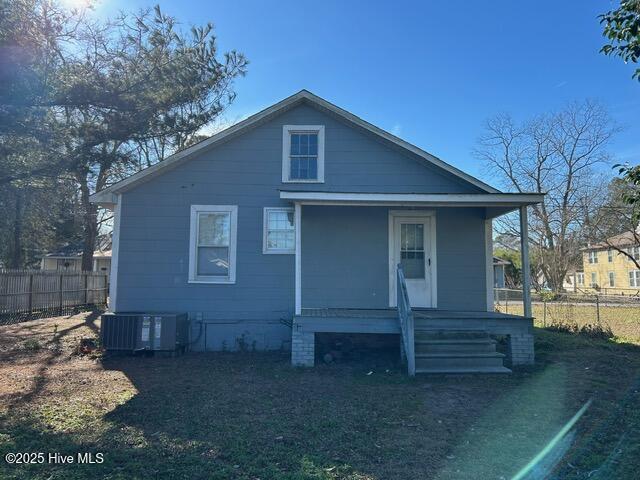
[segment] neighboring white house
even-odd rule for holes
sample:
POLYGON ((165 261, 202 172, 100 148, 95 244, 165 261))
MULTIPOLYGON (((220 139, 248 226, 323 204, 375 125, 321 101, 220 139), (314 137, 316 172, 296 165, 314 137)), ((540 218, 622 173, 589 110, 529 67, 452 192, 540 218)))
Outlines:
MULTIPOLYGON (((47 253, 42 257, 40 266, 41 270, 52 271, 67 271, 65 272, 81 271, 82 259, 82 250, 74 245, 68 245, 55 252, 47 253)), ((108 277, 110 273, 111 263, 111 235, 106 235, 98 239, 98 249, 94 250, 92 270, 91 271, 103 273, 108 277)))
POLYGON ((508 261, 497 257, 493 257, 494 281, 494 288, 505 288, 505 270, 506 266, 510 264, 508 261))

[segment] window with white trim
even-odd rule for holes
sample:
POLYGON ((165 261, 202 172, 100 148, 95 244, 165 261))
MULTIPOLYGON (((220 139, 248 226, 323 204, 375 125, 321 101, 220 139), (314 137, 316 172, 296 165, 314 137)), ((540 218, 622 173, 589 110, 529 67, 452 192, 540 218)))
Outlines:
POLYGON ((608 272, 608 275, 609 287, 615 287, 615 272, 608 272))
POLYGON ((614 251, 612 249, 608 249, 607 256, 608 254, 608 262, 611 263, 613 262, 614 256, 614 251))
POLYGON ((590 287, 592 288, 596 288, 598 287, 597 276, 597 272, 591 272, 591 280, 590 287))
POLYGON ((591 251, 589 252, 588 253, 588 262, 591 264, 598 263, 598 252, 596 251, 591 251))
POLYGON ((265 207, 263 218, 263 253, 268 254, 288 254, 295 253, 295 233, 294 208, 265 207))
POLYGON ((627 249, 627 251, 631 258, 627 259, 632 262, 632 258, 636 260, 640 260, 640 246, 635 246, 627 249))
POLYGON ((631 270, 633 271, 629 271, 629 286, 632 287, 640 287, 640 270, 631 270))
POLYGON ((324 183, 324 125, 283 125, 283 149, 282 182, 289 183, 324 183))
POLYGON ((582 272, 578 272, 576 275, 576 281, 577 285, 582 286, 584 285, 584 273, 582 272))
POLYGON ((190 243, 189 268, 189 281, 195 283, 235 283, 236 271, 237 215, 238 207, 233 205, 191 205, 190 243))

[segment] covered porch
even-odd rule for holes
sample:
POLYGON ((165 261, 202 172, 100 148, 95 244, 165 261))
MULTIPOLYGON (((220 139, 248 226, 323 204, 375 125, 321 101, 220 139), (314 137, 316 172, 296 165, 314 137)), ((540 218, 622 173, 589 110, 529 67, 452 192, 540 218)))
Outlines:
MULTIPOLYGON (((440 335, 444 332, 456 332, 466 338, 475 333, 491 336, 506 336, 508 343, 508 365, 513 366, 532 364, 534 360, 533 339, 533 319, 520 316, 493 312, 456 311, 433 309, 412 309, 414 346, 405 346, 403 331, 397 308, 375 309, 305 308, 300 315, 294 317, 292 340, 292 364, 300 366, 313 366, 315 357, 315 337, 317 333, 358 333, 397 334, 403 337, 401 344, 406 363, 408 354, 416 355, 415 336, 434 334, 440 335)), ((484 369, 488 372, 506 372, 501 369, 484 369)), ((449 344, 461 343, 450 341, 449 344)))
POLYGON ((292 337, 292 364, 311 367, 315 360, 315 333, 387 333, 400 335, 409 375, 422 371, 445 371, 443 359, 448 356, 454 371, 473 371, 472 362, 496 367, 495 371, 507 371, 491 343, 491 335, 506 335, 509 340, 509 365, 533 364, 534 357, 528 270, 527 206, 543 200, 540 194, 377 194, 304 191, 281 191, 280 198, 293 203, 295 223, 295 312, 292 337), (492 218, 515 210, 520 213, 525 315, 521 317, 493 312, 493 265, 492 218), (449 345, 451 351, 441 351, 444 345, 449 345))

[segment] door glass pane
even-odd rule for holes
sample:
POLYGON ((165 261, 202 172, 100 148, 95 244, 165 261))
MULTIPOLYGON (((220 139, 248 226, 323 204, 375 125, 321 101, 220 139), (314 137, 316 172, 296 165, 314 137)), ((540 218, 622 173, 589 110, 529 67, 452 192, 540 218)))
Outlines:
POLYGON ((425 264, 424 241, 424 224, 400 224, 400 231, 401 236, 400 241, 400 262, 404 270, 405 278, 412 279, 425 278, 425 264))
POLYGON ((229 275, 229 247, 198 247, 197 270, 197 275, 204 276, 221 276, 225 277, 229 275))
POLYGON ((401 257, 401 262, 406 279, 412 279, 425 278, 425 269, 424 252, 402 252, 401 257))

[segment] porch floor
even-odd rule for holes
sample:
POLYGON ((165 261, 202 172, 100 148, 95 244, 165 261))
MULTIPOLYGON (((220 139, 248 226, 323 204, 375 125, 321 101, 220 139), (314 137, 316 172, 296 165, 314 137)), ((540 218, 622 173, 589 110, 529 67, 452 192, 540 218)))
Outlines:
MULTIPOLYGON (((365 318, 369 319, 382 318, 398 318, 397 308, 367 309, 337 308, 304 308, 300 316, 305 317, 332 318, 338 317, 349 318, 365 318)), ((471 318, 522 319, 525 317, 497 312, 478 312, 446 310, 427 308, 411 308, 415 319, 422 319, 471 318)))

